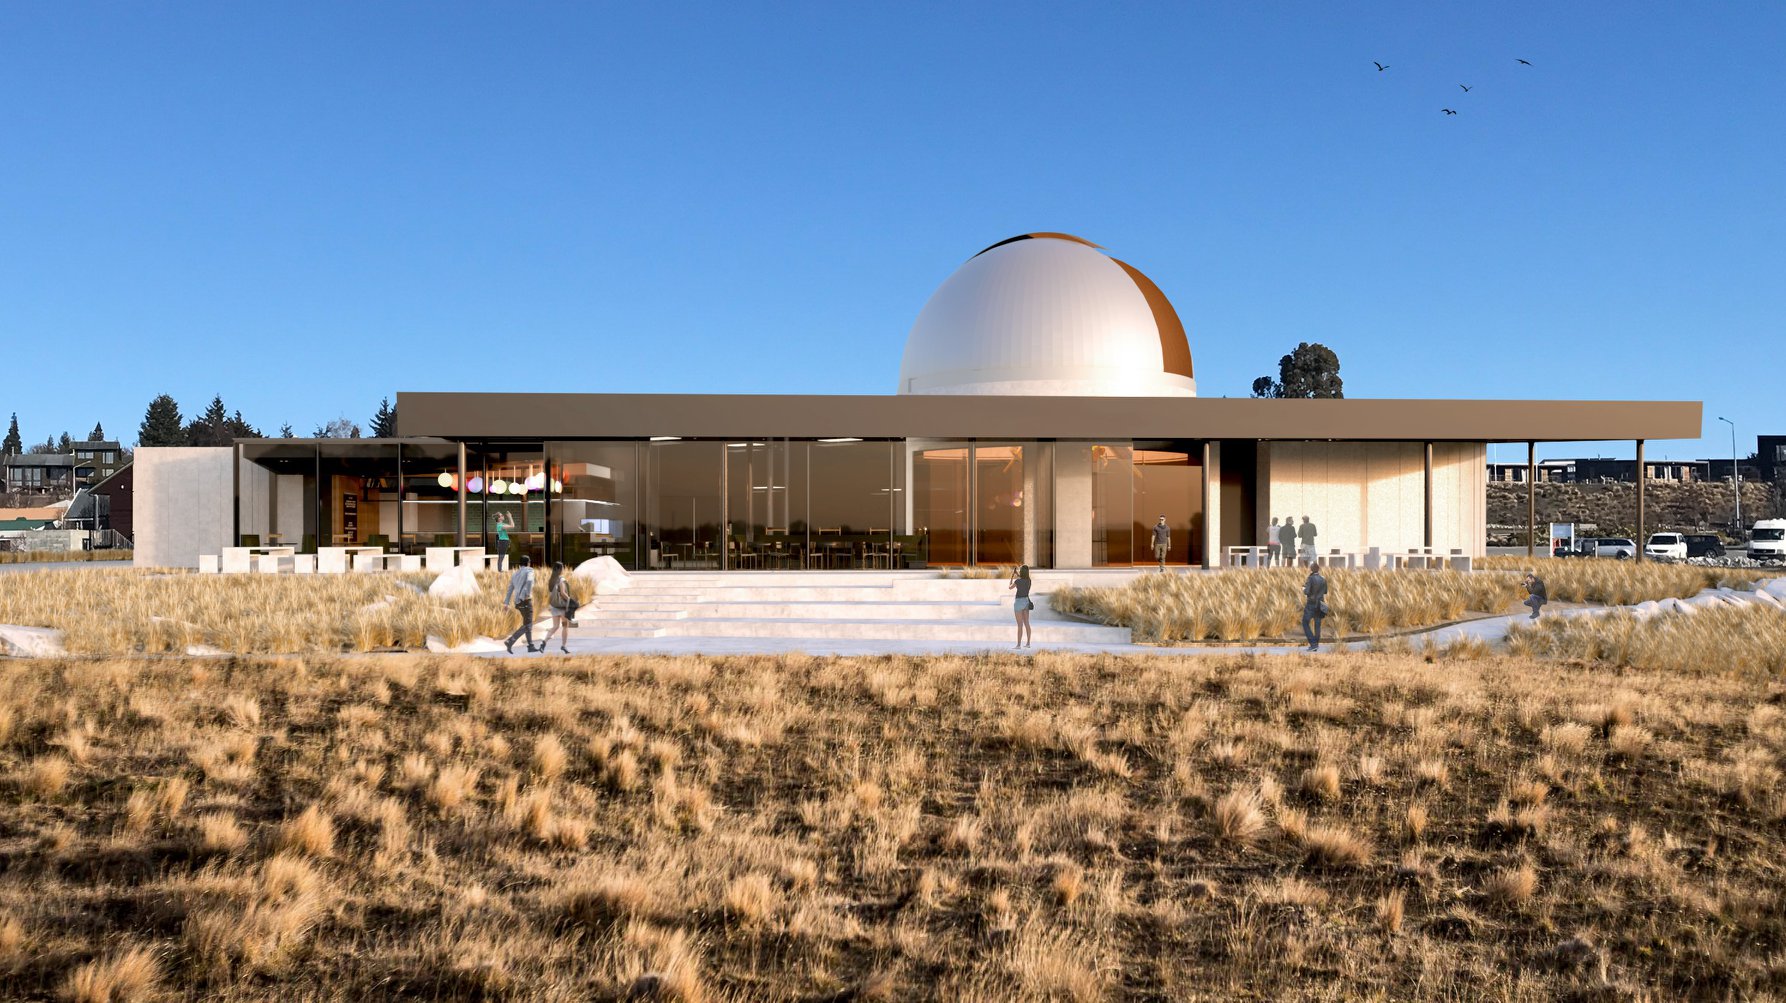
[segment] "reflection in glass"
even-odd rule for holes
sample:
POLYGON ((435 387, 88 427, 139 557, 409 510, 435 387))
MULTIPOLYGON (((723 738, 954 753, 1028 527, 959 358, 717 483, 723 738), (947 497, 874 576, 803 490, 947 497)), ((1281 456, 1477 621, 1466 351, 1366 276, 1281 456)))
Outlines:
POLYGON ((553 519, 554 538, 558 543, 558 557, 570 568, 597 556, 612 556, 628 569, 637 569, 636 551, 638 468, 638 443, 566 441, 549 443, 550 487, 554 490, 553 519))
POLYGON ((911 497, 910 537, 919 559, 915 566, 940 565, 965 565, 969 563, 969 486, 968 469, 969 447, 964 443, 943 443, 930 440, 909 440, 905 447, 910 465, 909 478, 911 497))
POLYGON ((460 486, 457 477, 458 449, 453 443, 412 443, 401 443, 401 548, 403 553, 420 554, 429 546, 455 546, 457 528, 457 498, 460 486))
POLYGON ((887 441, 842 441, 806 443, 808 459, 808 518, 810 534, 806 564, 810 567, 835 568, 891 567, 894 518, 893 444, 887 441))
POLYGON ((721 560, 723 509, 722 484, 725 444, 721 442, 678 441, 655 441, 645 445, 645 504, 642 530, 646 568, 719 568, 721 560))
POLYGON ((1200 453, 1195 459, 1188 451, 1137 447, 1133 450, 1135 501, 1134 539, 1138 543, 1135 563, 1146 563, 1156 560, 1152 550, 1152 527, 1160 514, 1167 515, 1171 542, 1166 563, 1179 565, 1201 563, 1203 544, 1201 539, 1202 513, 1200 453))

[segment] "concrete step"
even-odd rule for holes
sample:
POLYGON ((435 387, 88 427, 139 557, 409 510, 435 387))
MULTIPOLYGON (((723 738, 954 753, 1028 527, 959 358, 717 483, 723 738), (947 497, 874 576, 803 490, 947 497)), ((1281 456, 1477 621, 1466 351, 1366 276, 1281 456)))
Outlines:
MULTIPOLYGON (((807 600, 803 601, 721 601, 697 603, 687 608, 690 616, 701 618, 721 618, 881 620, 937 620, 954 619, 1014 621, 1009 602, 887 601, 855 601, 807 600)), ((1045 603, 1039 603, 1032 620, 1059 619, 1045 603)))
MULTIPOLYGON (((692 618, 660 625, 665 633, 657 636, 710 637, 784 637, 797 638, 974 641, 996 642, 1015 636, 1015 623, 982 621, 922 620, 753 619, 692 618)), ((1033 637, 1038 641, 1097 644, 1126 644, 1132 642, 1129 629, 1064 621, 1032 622, 1033 637)))

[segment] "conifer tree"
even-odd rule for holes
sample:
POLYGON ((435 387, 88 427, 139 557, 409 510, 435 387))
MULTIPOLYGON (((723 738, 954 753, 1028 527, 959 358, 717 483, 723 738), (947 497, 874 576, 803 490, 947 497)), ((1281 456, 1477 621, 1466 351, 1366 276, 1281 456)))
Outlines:
POLYGON ((16 412, 11 415, 10 425, 3 441, 0 441, 0 455, 17 455, 24 451, 16 412))
POLYGON ((97 421, 95 427, 89 435, 87 441, 92 442, 96 442, 105 441, 105 435, 102 424, 97 421))
POLYGON ((138 446, 182 446, 187 444, 183 419, 176 402, 170 395, 162 394, 153 399, 148 406, 143 420, 139 428, 138 446))
POLYGON ((69 433, 65 431, 61 435, 57 443, 57 452, 64 454, 73 453, 73 441, 69 433))
POLYGON ((397 409, 390 404, 388 397, 381 399, 381 405, 371 420, 371 433, 373 437, 384 438, 398 436, 397 409))

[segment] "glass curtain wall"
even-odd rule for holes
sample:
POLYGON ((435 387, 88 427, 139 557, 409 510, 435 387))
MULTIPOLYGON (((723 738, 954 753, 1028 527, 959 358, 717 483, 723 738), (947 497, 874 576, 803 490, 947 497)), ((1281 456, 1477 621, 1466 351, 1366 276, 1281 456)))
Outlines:
POLYGON ((965 565, 970 563, 970 507, 969 444, 926 440, 908 440, 904 445, 909 473, 907 477, 910 495, 908 528, 917 559, 906 566, 965 565))
MULTIPOLYGON (((546 562, 548 540, 549 478, 547 474, 544 451, 539 444, 485 443, 481 450, 482 468, 482 499, 481 528, 487 552, 495 553, 500 549, 499 526, 506 527, 509 540, 508 552, 511 568, 519 555, 528 554, 537 566, 546 562)), ((476 521, 468 511, 468 523, 476 521)))
POLYGON ((790 444, 786 438, 726 443, 728 567, 737 569, 790 568, 802 565, 806 539, 805 508, 805 443, 790 444))
POLYGON ((723 556, 725 442, 679 441, 647 442, 644 469, 645 500, 642 525, 646 569, 720 569, 723 556))
POLYGON ((1053 505, 1052 444, 1029 442, 1008 443, 976 442, 972 449, 974 460, 973 507, 975 512, 973 558, 980 565, 1026 565, 1049 568, 1053 563, 1053 505))
POLYGON ((457 499, 462 486, 458 481, 458 449, 454 443, 400 443, 400 547, 404 554, 421 554, 429 546, 454 546, 457 532, 457 499))
POLYGON ((887 441, 836 440, 805 443, 808 460, 807 495, 809 533, 805 566, 815 568, 893 568, 895 561, 893 545, 896 497, 894 443, 887 441))
POLYGON ((1161 514, 1167 515, 1171 542, 1166 564, 1200 564, 1203 556, 1202 470, 1200 450, 1193 450, 1182 444, 1166 443, 1137 443, 1133 451, 1135 521, 1132 538, 1136 543, 1135 563, 1148 563, 1156 559, 1152 551, 1152 528, 1161 514))
POLYGON ((560 441, 548 443, 549 488, 552 492, 553 535, 557 545, 556 556, 572 568, 593 557, 611 556, 629 569, 637 567, 637 540, 640 484, 639 467, 642 444, 631 442, 560 441))

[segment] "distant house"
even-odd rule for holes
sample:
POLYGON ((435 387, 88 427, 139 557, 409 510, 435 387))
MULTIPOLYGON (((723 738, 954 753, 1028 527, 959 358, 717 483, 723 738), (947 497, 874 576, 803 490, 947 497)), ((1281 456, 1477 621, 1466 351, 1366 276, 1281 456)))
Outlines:
MULTIPOLYGON (((1613 482, 1630 482, 1635 480, 1635 468, 1632 459, 1591 458, 1555 459, 1542 461, 1537 465, 1536 480, 1540 483, 1613 482)), ((1645 462, 1646 478, 1652 481, 1673 482, 1692 482, 1709 480, 1707 460, 1655 460, 1645 462)), ((1488 464, 1488 475, 1491 482, 1524 483, 1526 479, 1526 464, 1520 462, 1488 464)), ((1725 461, 1726 477, 1729 464, 1725 461)))
POLYGON ((127 464, 97 483, 91 489, 90 494, 101 502, 102 528, 110 528, 128 539, 134 539, 133 505, 134 475, 134 464, 127 464))
POLYGON ((10 493, 68 497, 83 488, 91 487, 129 463, 119 442, 112 441, 76 442, 71 453, 22 454, 7 456, 0 463, 4 468, 4 490, 10 493))
MULTIPOLYGON (((1566 482, 1574 480, 1574 462, 1569 460, 1545 460, 1536 464, 1535 479, 1538 483, 1566 482)), ((1527 479, 1527 465, 1522 462, 1493 462, 1488 464, 1488 474, 1490 482, 1505 483, 1525 483, 1527 479)))
POLYGON ((1781 483, 1786 476, 1786 435, 1760 435, 1758 439, 1757 462, 1760 479, 1777 484, 1781 483))

